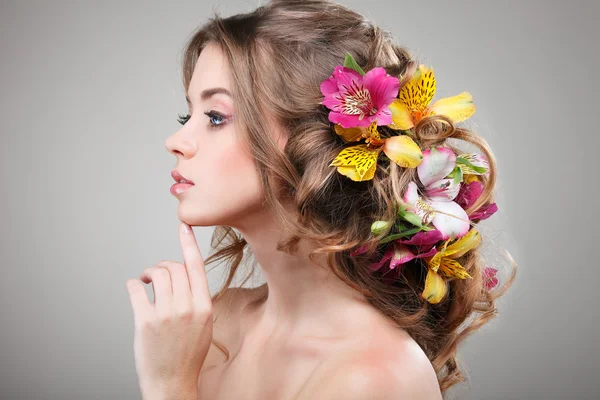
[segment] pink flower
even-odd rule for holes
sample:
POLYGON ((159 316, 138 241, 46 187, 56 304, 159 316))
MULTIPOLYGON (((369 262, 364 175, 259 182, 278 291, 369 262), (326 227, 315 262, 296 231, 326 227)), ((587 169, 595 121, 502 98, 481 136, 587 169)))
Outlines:
POLYGON ((496 277, 497 269, 486 267, 483 271, 483 277, 485 286, 488 291, 490 290, 498 284, 498 280, 496 277))
MULTIPOLYGON (((467 184, 463 183, 455 200, 459 205, 465 209, 475 202, 479 198, 483 191, 483 184, 478 181, 473 181, 467 184)), ((473 212, 469 217, 470 220, 483 220, 488 218, 498 210, 496 203, 490 203, 492 204, 485 205, 473 212)))
POLYGON ((321 103, 330 109, 329 121, 340 125, 344 128, 359 127, 367 127, 375 120, 378 126, 390 125, 392 121, 392 114, 389 106, 397 97, 400 86, 399 79, 386 73, 385 68, 377 67, 370 70, 363 76, 353 69, 338 65, 331 76, 320 84, 320 89, 325 98, 321 103))
POLYGON ((378 262, 370 264, 368 268, 373 272, 378 270, 389 262, 389 269, 394 269, 397 267, 401 267, 406 263, 416 258, 421 258, 433 256, 438 250, 434 247, 423 253, 421 249, 411 249, 411 247, 405 244, 396 241, 388 246, 387 250, 381 260, 378 262))
POLYGON ((410 211, 420 216, 424 225, 431 223, 441 232, 443 241, 451 237, 457 238, 463 236, 468 232, 470 227, 469 218, 464 209, 457 203, 453 201, 458 194, 461 185, 452 178, 445 178, 452 172, 456 165, 456 155, 452 149, 445 147, 434 147, 423 152, 423 161, 417 168, 418 178, 425 188, 424 196, 419 195, 416 182, 410 182, 404 195, 404 200, 409 206, 410 211))

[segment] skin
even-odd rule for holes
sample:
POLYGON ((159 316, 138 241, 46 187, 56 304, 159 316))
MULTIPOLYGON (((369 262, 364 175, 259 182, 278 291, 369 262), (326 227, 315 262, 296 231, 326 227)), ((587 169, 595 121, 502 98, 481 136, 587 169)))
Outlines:
MULTIPOLYGON (((231 354, 228 362, 215 346, 210 346, 198 380, 199 399, 256 399, 397 398, 442 399, 432 365, 416 342, 330 272, 320 268, 308 259, 308 253, 317 245, 303 241, 297 254, 291 255, 276 250, 276 243, 283 233, 263 204, 262 188, 252 155, 234 128, 235 105, 229 96, 220 93, 202 101, 199 94, 207 88, 220 87, 233 91, 228 62, 216 45, 210 43, 200 54, 188 91, 190 120, 164 142, 167 150, 176 157, 176 168, 196 185, 175 196, 178 200, 177 217, 191 226, 229 225, 237 229, 248 242, 267 282, 268 294, 266 300, 258 301, 265 288, 232 290, 230 294, 212 306, 218 317, 213 333, 215 339, 225 344, 231 354), (213 110, 226 116, 208 118, 203 112, 213 110), (210 123, 219 125, 214 129, 209 128, 210 123)), ((287 139, 280 129, 270 133, 283 150, 287 139)), ((318 263, 325 265, 324 257, 318 263)))

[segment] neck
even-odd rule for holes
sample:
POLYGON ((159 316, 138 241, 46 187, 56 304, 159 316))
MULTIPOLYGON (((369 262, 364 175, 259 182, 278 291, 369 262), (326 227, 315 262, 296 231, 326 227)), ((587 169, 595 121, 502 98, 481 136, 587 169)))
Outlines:
POLYGON ((269 337, 273 334, 327 337, 339 336, 344 329, 351 326, 359 318, 365 320, 368 313, 372 314, 373 310, 361 294, 344 283, 327 266, 325 255, 319 254, 316 259, 317 264, 307 257, 318 246, 303 240, 299 242, 298 251, 292 255, 276 249, 277 243, 285 236, 272 218, 262 215, 251 218, 246 218, 243 225, 239 223, 236 228, 240 231, 250 247, 257 262, 260 266, 267 283, 268 292, 266 300, 258 306, 252 329, 269 337))

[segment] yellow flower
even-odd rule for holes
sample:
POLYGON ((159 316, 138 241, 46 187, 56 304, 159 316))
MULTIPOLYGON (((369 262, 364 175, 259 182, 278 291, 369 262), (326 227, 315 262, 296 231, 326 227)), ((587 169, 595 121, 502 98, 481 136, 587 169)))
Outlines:
POLYGON ((463 92, 456 96, 439 99, 430 106, 429 105, 435 94, 436 90, 436 84, 433 69, 428 68, 425 64, 420 64, 415 73, 411 78, 401 89, 397 98, 389 106, 392 113, 392 122, 389 126, 393 129, 407 130, 415 126, 424 116, 444 114, 455 122, 460 122, 469 118, 475 111, 475 106, 472 101, 472 95, 467 92, 463 92))
POLYGON ((342 128, 339 124, 334 125, 335 132, 347 142, 355 142, 366 138, 366 143, 345 148, 340 152, 329 166, 336 166, 339 173, 348 177, 354 181, 364 181, 373 179, 376 169, 378 156, 383 151, 389 159, 404 168, 416 168, 423 159, 422 151, 410 136, 404 135, 398 135, 382 139, 378 133, 376 120, 367 127, 342 128))
POLYGON ((422 297, 433 304, 439 303, 443 299, 447 292, 447 282, 443 277, 463 279, 472 278, 460 263, 456 259, 460 257, 470 250, 477 246, 481 240, 481 236, 477 230, 472 228, 468 233, 448 246, 449 239, 445 242, 441 250, 431 257, 425 258, 428 265, 428 272, 422 297))

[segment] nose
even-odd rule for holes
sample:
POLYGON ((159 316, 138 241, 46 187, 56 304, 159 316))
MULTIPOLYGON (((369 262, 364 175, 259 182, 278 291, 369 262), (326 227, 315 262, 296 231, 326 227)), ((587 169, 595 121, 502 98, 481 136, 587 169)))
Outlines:
POLYGON ((194 156, 195 149, 195 145, 192 137, 183 133, 183 129, 181 129, 175 133, 167 138, 165 142, 165 146, 168 151, 173 154, 177 157, 182 156, 186 158, 190 158, 194 156))

